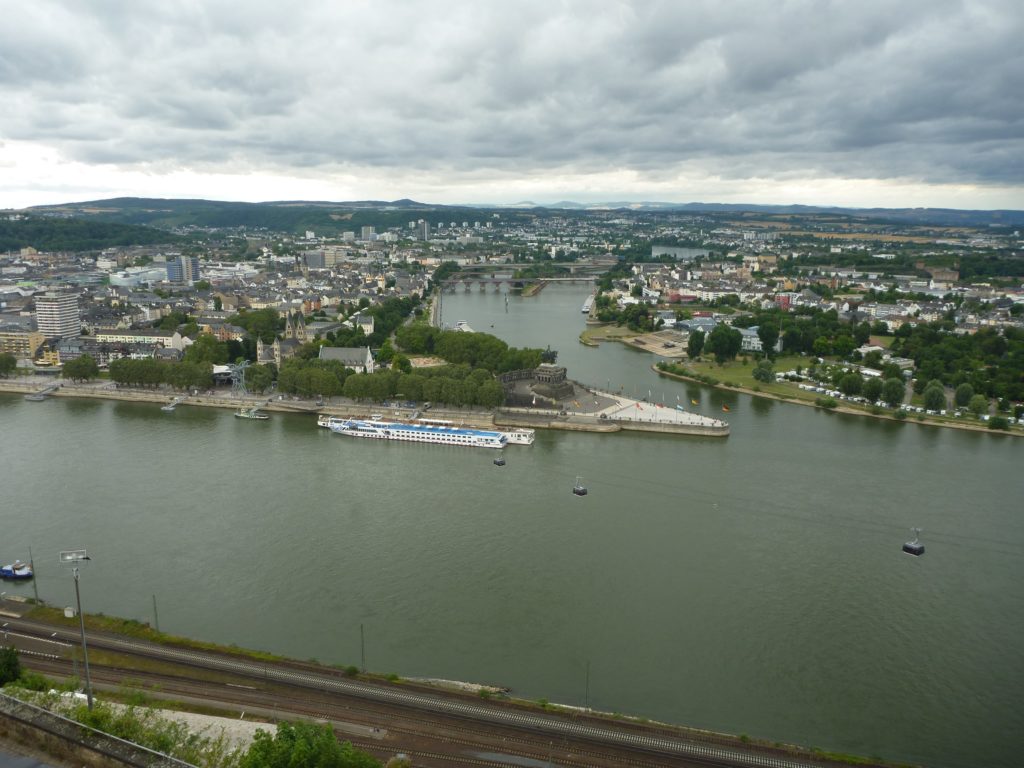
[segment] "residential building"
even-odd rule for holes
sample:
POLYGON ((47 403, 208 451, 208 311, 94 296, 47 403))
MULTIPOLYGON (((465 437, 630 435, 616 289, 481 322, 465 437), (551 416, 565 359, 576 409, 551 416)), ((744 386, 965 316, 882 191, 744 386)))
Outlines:
POLYGON ((198 257, 177 256, 177 257, 166 262, 167 278, 169 282, 190 285, 200 279, 200 270, 198 257))
MULTIPOLYGON (((741 351, 748 352, 763 352, 763 345, 758 333, 758 327, 754 326, 749 328, 737 328, 741 334, 741 351)), ((782 352, 782 338, 780 334, 774 348, 775 352, 782 352)))
POLYGON ((63 338, 80 335, 81 325, 77 295, 48 292, 35 297, 35 308, 38 331, 48 338, 63 338))
POLYGON ((27 359, 33 359, 45 340, 45 335, 37 331, 31 331, 16 327, 0 327, 0 353, 10 353, 18 360, 27 359))

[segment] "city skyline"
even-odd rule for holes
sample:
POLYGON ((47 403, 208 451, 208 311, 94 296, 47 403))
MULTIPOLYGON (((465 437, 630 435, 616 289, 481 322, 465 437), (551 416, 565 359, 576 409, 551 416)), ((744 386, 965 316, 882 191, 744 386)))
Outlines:
POLYGON ((1024 105, 1015 94, 1024 59, 1017 43, 1024 28, 1024 11, 1009 1, 831 4, 819 3, 659 4, 624 2, 594 8, 584 3, 490 5, 432 1, 336 6, 316 1, 285 7, 268 3, 139 6, 111 1, 82 5, 44 0, 30 5, 0 0, 6 23, 0 33, 0 93, 8 105, 0 119, 1 208, 123 196, 224 199, 237 201, 415 199, 442 205, 631 201, 1024 209, 1024 105))

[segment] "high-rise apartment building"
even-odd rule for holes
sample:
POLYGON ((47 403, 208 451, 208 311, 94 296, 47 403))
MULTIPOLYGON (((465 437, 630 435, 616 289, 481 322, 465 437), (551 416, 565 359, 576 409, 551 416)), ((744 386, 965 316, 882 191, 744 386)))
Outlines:
POLYGON ((178 283, 191 285, 196 281, 200 279, 200 270, 198 257, 193 257, 179 256, 174 259, 167 261, 166 265, 168 281, 174 283, 178 283))
POLYGON ((46 338, 64 338, 76 336, 81 333, 81 325, 78 301, 77 295, 48 292, 34 298, 37 328, 46 338))

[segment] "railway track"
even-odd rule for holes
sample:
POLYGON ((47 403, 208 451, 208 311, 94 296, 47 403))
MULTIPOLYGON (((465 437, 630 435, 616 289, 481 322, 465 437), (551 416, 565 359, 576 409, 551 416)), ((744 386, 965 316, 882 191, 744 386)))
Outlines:
MULTIPOLYGON (((90 633, 89 647, 231 675, 263 687, 240 694, 241 686, 223 698, 219 689, 215 697, 237 706, 265 696, 260 706, 326 720, 342 720, 353 717, 353 708, 340 706, 337 701, 318 699, 315 712, 307 705, 313 693, 358 699, 364 719, 370 709, 378 722, 387 721, 389 730, 412 738, 439 740, 484 752, 499 745, 501 754, 514 754, 534 760, 548 760, 556 742, 567 751, 557 757, 559 766, 619 765, 642 768, 687 764, 752 768, 804 768, 829 764, 824 761, 800 759, 765 748, 744 749, 707 740, 686 739, 670 732, 636 726, 611 727, 590 719, 537 713, 514 707, 480 703, 460 697, 352 679, 326 669, 297 664, 267 664, 243 658, 183 648, 157 645, 102 633, 90 633), (302 699, 286 694, 289 687, 302 689, 302 699), (481 726, 486 726, 491 737, 481 739, 481 726), (495 740, 499 730, 503 741, 495 740)), ((28 620, 11 620, 11 628, 43 642, 73 643, 78 635, 63 628, 28 620)), ((188 695, 209 699, 211 683, 187 683, 198 688, 188 695)), ((446 753, 446 765, 458 756, 446 753)), ((503 764, 498 759, 478 764, 503 764)), ((175 678, 177 685, 185 685, 184 678, 175 678)), ((370 751, 379 752, 379 742, 370 751)))
MULTIPOLYGON (((545 745, 514 730, 493 730, 484 737, 477 728, 415 716, 389 708, 346 705, 328 697, 299 696, 293 691, 225 683, 213 685, 164 674, 144 673, 134 669, 92 665, 92 677, 95 685, 136 689, 159 698, 200 700, 225 709, 259 716, 298 715, 311 720, 348 725, 356 724, 381 733, 381 738, 370 740, 355 738, 349 730, 340 729, 342 737, 369 753, 389 755, 397 751, 434 758, 443 754, 445 764, 462 763, 473 765, 508 765, 508 756, 548 762, 556 745, 552 742, 545 745), (456 748, 480 754, 500 754, 504 760, 487 760, 453 751, 437 752, 409 749, 403 745, 413 743, 436 743, 439 747, 456 748), (388 743, 392 748, 382 749, 382 743, 388 743)), ((669 768, 678 764, 651 759, 641 760, 608 750, 599 752, 566 740, 557 743, 557 765, 573 768, 586 768, 611 764, 625 768, 669 768)), ((67 660, 37 657, 31 662, 34 669, 53 676, 67 676, 72 668, 67 660)))

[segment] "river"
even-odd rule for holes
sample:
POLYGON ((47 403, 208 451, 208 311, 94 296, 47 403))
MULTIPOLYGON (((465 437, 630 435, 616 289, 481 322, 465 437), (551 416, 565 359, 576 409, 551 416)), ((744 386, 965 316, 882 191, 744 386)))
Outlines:
MULTIPOLYGON (((1019 765, 1016 738, 1024 729, 1024 545, 1022 443, 1005 437, 858 418, 662 380, 649 370, 652 356, 612 342, 593 349, 578 343, 586 287, 552 285, 531 299, 476 292, 445 294, 442 318, 493 333, 516 345, 552 346, 575 379, 672 404, 696 399, 709 416, 730 405, 728 439, 541 431, 533 447, 510 446, 505 468, 494 467, 490 451, 345 439, 316 428, 312 417, 275 414, 266 423, 233 418, 229 411, 183 407, 165 414, 156 405, 63 399, 34 403, 0 394, 1 559, 35 556, 40 597, 58 605, 73 603, 72 577, 56 563, 61 549, 88 548, 93 559, 81 574, 84 609, 151 621, 154 594, 163 631, 330 662, 359 665, 361 624, 369 670, 509 685, 515 694, 834 750, 942 766, 1019 765), (925 556, 916 559, 899 551, 913 524, 924 528, 925 556), (591 492, 582 499, 570 493, 577 474, 591 492)), ((2 589, 31 595, 32 586, 7 584, 2 589)))

